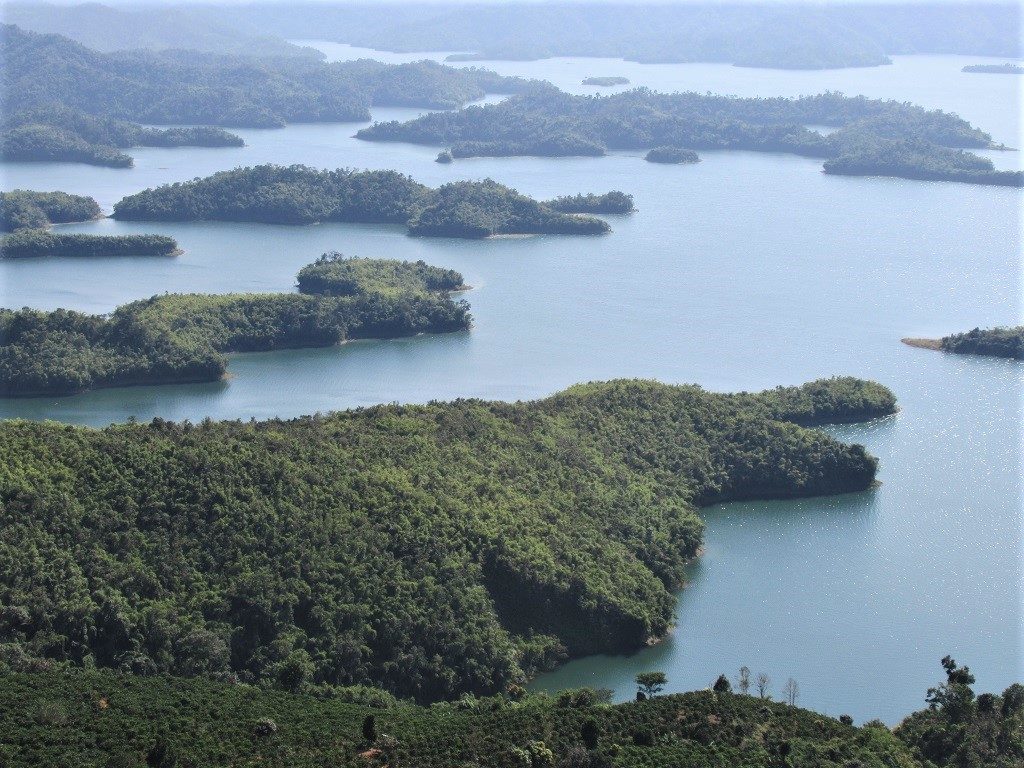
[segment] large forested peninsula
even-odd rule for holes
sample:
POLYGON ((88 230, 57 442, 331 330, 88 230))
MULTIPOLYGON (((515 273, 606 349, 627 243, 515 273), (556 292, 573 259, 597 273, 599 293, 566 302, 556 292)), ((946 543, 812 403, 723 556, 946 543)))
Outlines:
POLYGON ((54 233, 39 229, 22 229, 0 239, 0 258, 22 258, 55 256, 68 257, 145 256, 172 256, 181 253, 177 243, 172 237, 149 234, 127 235, 97 235, 77 233, 54 233))
POLYGON ((241 144, 241 139, 220 129, 194 128, 159 130, 143 127, 138 123, 249 127, 279 127, 290 121, 367 121, 371 105, 456 107, 492 92, 515 92, 530 87, 526 81, 475 69, 456 69, 427 61, 401 65, 387 65, 368 60, 330 64, 308 57, 261 58, 183 51, 99 53, 58 35, 39 35, 6 24, 0 27, 0 56, 5 61, 0 82, 5 98, 5 118, 0 131, 0 150, 7 159, 76 161, 105 165, 131 165, 131 158, 118 150, 133 146, 225 146, 241 144))
POLYGON ((907 338, 902 341, 908 345, 960 354, 969 354, 1019 359, 1024 359, 1024 325, 1013 327, 999 327, 987 329, 976 328, 970 331, 951 335, 937 339, 907 338))
POLYGON ((297 664, 314 684, 370 684, 423 701, 499 691, 571 655, 634 649, 667 632, 687 561, 698 553, 703 527, 692 506, 732 499, 795 497, 865 490, 875 482, 876 460, 863 450, 794 423, 880 416, 894 411, 894 397, 881 385, 852 379, 832 379, 809 386, 733 396, 637 380, 583 385, 544 400, 514 404, 471 400, 415 406, 383 406, 287 421, 124 424, 99 430, 21 421, 0 422, 0 491, 6 520, 0 539, 0 594, 4 602, 3 647, 25 659, 153 673, 236 675, 244 681, 285 680, 297 664))
POLYGON ((227 367, 226 352, 249 352, 309 346, 331 346, 350 339, 385 338, 468 329, 471 319, 466 302, 456 302, 429 281, 445 280, 449 272, 417 264, 387 262, 375 267, 369 259, 350 269, 348 290, 338 290, 339 277, 330 273, 332 262, 342 258, 331 255, 299 274, 303 293, 200 295, 165 294, 119 307, 108 317, 69 311, 0 310, 0 396, 64 395, 101 387, 210 381, 223 377, 227 367), (310 269, 322 275, 319 280, 309 279, 310 269))
MULTIPOLYGON (((947 680, 927 693, 928 708, 914 713, 892 731, 877 720, 856 728, 844 714, 836 718, 733 689, 724 673, 710 689, 609 706, 601 692, 588 689, 568 690, 553 697, 527 694, 515 686, 495 697, 471 697, 427 708, 396 700, 377 689, 311 687, 306 666, 294 664, 282 681, 285 691, 199 678, 136 677, 105 672, 15 671, 0 677, 0 761, 9 768, 84 766, 286 766, 290 768, 417 766, 425 768, 765 768, 808 765, 817 768, 1017 768, 1024 757, 1024 686, 1014 683, 999 694, 974 694, 971 671, 946 657, 947 680)), ((0 661, 18 670, 22 662, 14 655, 0 661)))
POLYGON ((218 173, 207 178, 161 186, 126 197, 115 205, 113 217, 121 220, 158 221, 216 220, 290 224, 306 224, 329 221, 404 224, 411 235, 479 238, 502 234, 603 234, 611 229, 605 221, 589 216, 566 214, 491 180, 451 182, 434 190, 394 171, 317 170, 304 166, 263 165, 218 173))
POLYGON ((497 104, 470 107, 456 112, 427 114, 408 122, 380 122, 357 132, 361 139, 381 141, 401 141, 450 147, 454 157, 474 155, 601 155, 607 150, 640 150, 663 146, 687 149, 739 149, 792 153, 826 159, 825 172, 839 174, 882 175, 1022 186, 1022 172, 996 171, 989 160, 960 149, 992 147, 991 137, 955 115, 898 102, 846 97, 836 92, 801 98, 741 98, 692 93, 659 94, 643 88, 609 96, 574 96, 550 87, 539 87, 497 104), (813 124, 838 128, 827 136, 804 126, 813 124))
POLYGON ((73 195, 58 191, 44 192, 17 189, 9 192, 0 192, 0 231, 9 232, 25 229, 42 229, 54 224, 86 221, 97 218, 101 215, 101 209, 95 199, 87 196, 73 195))

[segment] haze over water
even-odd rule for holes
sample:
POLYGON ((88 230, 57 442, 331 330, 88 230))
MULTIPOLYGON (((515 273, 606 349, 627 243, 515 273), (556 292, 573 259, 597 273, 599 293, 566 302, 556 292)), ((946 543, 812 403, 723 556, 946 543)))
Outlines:
MULTIPOLYGON (((121 197, 146 187, 262 162, 397 169, 433 186, 453 179, 490 177, 539 198, 620 189, 635 195, 638 213, 610 218, 613 234, 597 238, 554 236, 476 241, 409 238, 400 227, 330 224, 308 227, 213 223, 155 224, 100 221, 66 229, 102 233, 159 232, 176 236, 186 253, 175 259, 24 260, 0 262, 0 305, 104 311, 159 292, 291 291, 297 270, 328 249, 361 256, 418 259, 464 272, 476 322, 471 333, 231 357, 229 382, 213 384, 103 390, 74 397, 0 400, 0 416, 55 419, 98 426, 122 420, 284 417, 382 402, 476 397, 510 399, 542 397, 579 381, 629 376, 695 383, 717 391, 752 390, 835 374, 878 379, 896 392, 902 411, 893 419, 830 430, 842 439, 864 443, 882 461, 878 490, 844 497, 725 505, 707 510, 707 546, 678 602, 678 628, 664 643, 629 657, 591 657, 537 680, 537 687, 608 686, 622 699, 631 697, 636 671, 665 669, 674 691, 702 687, 743 664, 772 676, 777 695, 789 675, 799 680, 805 707, 891 721, 922 705, 924 690, 941 676, 938 659, 949 652, 976 671, 979 690, 996 690, 1024 677, 1022 576, 1021 403, 1024 367, 1015 361, 952 356, 905 347, 898 339, 1021 322, 1021 201, 1018 189, 902 180, 824 176, 816 159, 746 152, 704 152, 696 167, 645 164, 639 152, 599 158, 483 158, 436 165, 437 148, 356 141, 354 123, 240 131, 249 145, 240 149, 133 149, 136 169, 107 169, 67 164, 2 164, 5 186, 93 195, 107 211, 121 197)), ((899 57, 891 67, 819 72, 752 70, 720 65, 649 65, 590 59, 482 63, 505 74, 541 77, 573 92, 610 92, 578 85, 588 75, 622 75, 657 90, 693 90, 767 96, 839 90, 951 109, 1010 146, 1020 146, 1020 77, 960 73, 963 64, 998 60, 959 57, 899 57)), ((332 58, 358 58, 365 50, 322 44, 332 58)), ((1000 167, 1020 167, 1020 153, 989 153, 1000 167)), ((375 119, 409 119, 417 110, 378 109, 375 119)), ((422 59, 371 52, 381 60, 422 59)))

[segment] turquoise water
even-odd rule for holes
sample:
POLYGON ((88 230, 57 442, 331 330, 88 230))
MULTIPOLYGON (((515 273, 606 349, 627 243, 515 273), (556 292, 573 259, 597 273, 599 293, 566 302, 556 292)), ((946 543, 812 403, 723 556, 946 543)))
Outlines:
MULTIPOLYGON (((1024 677, 1021 457, 1021 401, 1024 367, 1015 362, 949 356, 902 346, 902 336, 936 336, 970 327, 1021 322, 1021 191, 903 180, 826 177, 814 159, 743 152, 706 152, 698 166, 655 166, 628 152, 601 158, 481 158, 438 166, 433 148, 356 141, 356 123, 242 131, 249 145, 239 149, 138 149, 134 170, 55 164, 3 164, 4 185, 93 194, 107 210, 122 196, 148 186, 257 162, 301 162, 320 167, 396 168, 430 184, 489 176, 537 197, 620 188, 635 195, 638 213, 610 219, 614 232, 601 238, 541 237, 471 241, 409 238, 402 228, 335 224, 299 227, 206 223, 155 225, 103 221, 66 227, 83 232, 163 232, 175 236, 186 251, 179 258, 0 261, 0 305, 106 311, 123 302, 165 291, 292 290, 296 270, 329 248, 353 255, 416 259, 461 270, 470 284, 475 326, 469 333, 232 357, 229 381, 213 384, 104 390, 73 397, 0 401, 0 416, 55 419, 94 425, 157 415, 177 419, 289 416, 381 402, 472 396, 508 399, 541 397, 578 381, 624 376, 697 383, 714 390, 756 389, 836 374, 871 377, 895 389, 902 411, 890 420, 832 430, 841 438, 865 443, 882 461, 879 490, 840 498, 726 505, 706 511, 707 547, 679 598, 677 630, 664 643, 629 657, 579 659, 535 684, 550 689, 583 683, 614 688, 619 699, 632 696, 631 678, 639 669, 664 669, 674 691, 702 687, 743 664, 772 675, 777 693, 790 675, 801 683, 801 703, 831 713, 892 720, 922 704, 925 689, 939 678, 938 659, 948 652, 973 667, 981 688, 1000 688, 1024 677)), ((965 57, 901 57, 892 67, 812 73, 771 72, 712 65, 647 65, 579 60, 494 64, 504 72, 546 77, 565 87, 591 74, 623 75, 654 88, 789 95, 831 88, 951 108, 1008 144, 1019 147, 1019 78, 960 74, 965 57)), ((410 118, 418 111, 374 110, 378 119, 410 118)), ((1002 167, 1015 167, 1020 153, 992 153, 1002 167)))

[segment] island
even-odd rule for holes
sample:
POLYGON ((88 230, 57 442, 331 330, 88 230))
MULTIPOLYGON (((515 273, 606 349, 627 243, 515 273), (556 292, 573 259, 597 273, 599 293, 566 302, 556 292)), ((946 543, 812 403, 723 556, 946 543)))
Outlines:
POLYGON ((962 68, 961 72, 970 73, 1009 74, 1024 74, 1024 66, 1018 64, 1008 63, 997 65, 985 65, 981 64, 975 65, 968 65, 962 68))
POLYGON ((0 310, 0 396, 69 395, 96 388, 215 381, 223 377, 228 367, 224 353, 335 345, 354 339, 403 337, 424 333, 446 333, 469 329, 472 320, 466 302, 452 300, 443 290, 435 290, 432 281, 449 279, 446 272, 436 273, 425 265, 392 263, 375 266, 359 263, 346 269, 351 290, 343 292, 336 288, 343 278, 340 255, 330 254, 300 276, 306 292, 271 294, 164 294, 118 307, 108 318, 71 311, 0 310))
POLYGON ((370 120, 370 106, 414 106, 435 109, 453 109, 491 93, 520 93, 533 87, 529 81, 476 68, 452 68, 428 60, 392 66, 369 60, 327 63, 305 55, 274 56, 258 62, 249 56, 169 49, 160 51, 129 50, 102 54, 60 35, 35 33, 7 24, 0 26, 0 56, 3 60, 4 117, 0 124, 0 157, 7 160, 77 162, 114 167, 132 167, 132 157, 121 150, 139 146, 177 147, 181 146, 236 147, 245 144, 239 136, 225 131, 225 127, 273 128, 292 122, 334 122, 370 120), (162 129, 142 125, 185 126, 162 129))
POLYGON ((999 148, 988 135, 956 115, 900 102, 847 97, 835 92, 797 98, 744 98, 693 93, 660 94, 642 88, 606 96, 570 95, 548 84, 499 102, 459 111, 426 114, 406 122, 381 122, 360 130, 356 137, 371 141, 397 141, 449 147, 453 157, 530 155, 541 156, 600 156, 609 151, 669 147, 682 150, 729 149, 791 153, 825 160, 824 172, 837 175, 876 175, 1009 186, 1024 186, 1024 172, 997 171, 990 161, 964 149, 999 148), (827 136, 804 126, 821 125, 837 128, 827 136))
POLYGON ((666 164, 688 164, 700 162, 700 157, 695 151, 683 148, 663 146, 651 149, 646 155, 644 159, 648 162, 666 164))
POLYGON ((619 76, 599 76, 586 78, 581 82, 584 85, 607 87, 622 85, 626 85, 630 83, 630 79, 619 76))
POLYGON ((952 353, 990 356, 1024 360, 1024 326, 984 329, 976 328, 968 332, 949 335, 938 339, 916 338, 903 338, 903 343, 916 347, 943 351, 952 353))
MULTIPOLYGON (((636 675, 638 701, 611 705, 608 692, 585 687, 550 695, 529 693, 517 684, 494 696, 469 696, 427 707, 397 699, 386 690, 361 685, 327 686, 311 676, 305 652, 297 652, 281 665, 275 685, 260 686, 197 675, 172 677, 138 674, 44 668, 32 670, 16 655, 0 681, 0 728, 13 746, 8 768, 57 767, 70 752, 85 765, 133 766, 282 765, 297 768, 356 765, 504 768, 523 766, 578 768, 639 768, 647 766, 733 766, 778 768, 777 752, 814 756, 814 768, 889 766, 904 768, 1016 768, 1024 745, 1024 684, 1012 683, 1001 693, 975 693, 973 672, 947 656, 942 661, 945 677, 922 697, 929 705, 909 715, 893 731, 877 720, 855 727, 849 714, 827 715, 797 706, 792 695, 777 701, 751 687, 750 674, 763 674, 761 667, 731 674, 709 670, 705 690, 663 695, 672 677, 652 670, 636 675)), ((223 655, 227 651, 206 635, 192 634, 191 641, 223 655)))
POLYGON ((25 229, 42 229, 58 223, 82 222, 100 218, 101 210, 95 199, 85 196, 73 195, 58 191, 44 192, 17 189, 10 192, 0 192, 0 231, 9 232, 25 229))
POLYGON ((169 236, 147 234, 133 235, 98 235, 75 233, 54 233, 39 229, 22 229, 0 239, 0 258, 59 257, 158 256, 175 256, 181 253, 176 241, 169 236))
POLYGON ((473 238, 513 234, 562 234, 595 235, 611 231, 606 221, 589 216, 564 213, 489 179, 480 182, 458 181, 433 189, 394 171, 322 171, 303 166, 263 165, 218 173, 207 178, 161 186, 126 197, 114 206, 113 217, 120 220, 145 221, 184 221, 207 220, 257 222, 283 224, 310 224, 320 222, 352 222, 405 224, 410 235, 473 238))
POLYGON ((447 150, 443 150, 435 157, 435 162, 442 164, 450 164, 455 160, 451 152, 447 150))
MULTIPOLYGON (((425 702, 501 692, 568 657, 635 650, 668 632, 688 565, 701 549, 704 528, 695 507, 735 499, 791 498, 869 490, 875 483, 877 461, 863 449, 797 423, 875 418, 895 412, 895 397, 881 384, 840 377, 808 385, 732 395, 649 381, 624 380, 580 385, 539 401, 511 403, 463 399, 419 405, 385 405, 289 420, 121 424, 98 430, 48 422, 0 421, 0 467, 22 523, 9 533, 19 551, 61 551, 60 559, 15 558, 0 575, 7 615, 27 610, 26 627, 49 626, 46 645, 32 644, 33 630, 8 636, 13 649, 42 663, 57 653, 74 666, 129 667, 165 675, 179 669, 271 682, 296 658, 317 683, 382 685, 393 694, 425 702), (104 563, 131 563, 131 575, 106 579, 104 591, 73 589, 104 563), (159 589, 140 589, 144 574, 160 574, 159 589), (85 515, 105 521, 103 525, 75 525, 85 515), (84 620, 96 629, 83 635, 76 629, 84 620), (105 621, 115 605, 121 622, 105 621)), ((362 295, 161 296, 120 308, 108 319, 70 313, 6 312, 0 319, 0 361, 6 388, 63 390, 130 381, 209 380, 224 373, 221 352, 332 344, 345 339, 464 329, 468 312, 442 295, 375 292, 362 295)))
POLYGON ((624 214, 634 212, 635 208, 632 195, 616 190, 603 194, 579 194, 571 196, 563 196, 545 202, 545 205, 554 210, 565 213, 606 214, 624 214))

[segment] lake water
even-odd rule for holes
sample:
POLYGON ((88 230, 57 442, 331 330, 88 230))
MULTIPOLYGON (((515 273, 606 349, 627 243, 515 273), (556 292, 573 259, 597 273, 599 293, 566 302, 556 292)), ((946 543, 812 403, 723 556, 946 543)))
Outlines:
MULTIPOLYGON (((663 643, 630 656, 580 659, 534 683, 545 690, 584 684, 614 688, 617 699, 631 698, 636 671, 664 669, 673 691, 702 687, 743 665, 772 676, 777 695, 790 675, 801 684, 801 704, 834 714, 892 721, 922 705, 925 689, 940 679, 939 659, 948 652, 977 672, 979 689, 998 689, 1024 677, 1021 399, 1024 365, 1010 361, 952 356, 906 347, 898 339, 1021 321, 1021 190, 955 184, 824 176, 814 159, 744 152, 704 152, 697 166, 658 166, 628 152, 601 158, 483 158, 436 165, 436 148, 356 141, 356 123, 241 131, 249 146, 237 149, 137 149, 135 169, 105 169, 66 164, 2 164, 4 188, 58 189, 95 196, 107 210, 123 196, 148 186, 262 162, 397 169, 433 186, 453 179, 490 177, 538 197, 618 188, 634 195, 639 211, 611 219, 613 233, 597 238, 551 236, 479 241, 410 238, 398 227, 330 224, 310 227, 200 223, 162 225, 100 221, 66 228, 97 233, 161 232, 176 236, 186 253, 171 259, 24 260, 0 263, 0 305, 101 311, 160 292, 292 290, 297 270, 328 249, 355 255, 424 260, 464 272, 476 322, 470 333, 232 357, 227 383, 104 390, 73 397, 0 401, 0 415, 100 425, 133 417, 183 419, 289 416, 389 401, 413 402, 469 396, 509 399, 542 397, 576 382, 627 376, 696 383, 717 391, 750 390, 838 374, 874 378, 896 391, 902 409, 894 419, 830 430, 841 439, 862 442, 881 459, 881 487, 869 493, 827 499, 725 505, 706 510, 707 546, 678 602, 678 629, 663 643)), ((901 57, 890 67, 829 72, 779 72, 714 65, 647 65, 587 59, 485 64, 506 73, 542 77, 580 93, 585 75, 620 75, 661 90, 693 89, 749 95, 794 95, 836 89, 950 108, 1008 144, 1020 147, 1020 77, 960 74, 963 64, 990 60, 960 57, 901 57)), ((356 58, 366 51, 322 44, 333 58, 356 58)), ((408 119, 417 110, 379 109, 376 119, 408 119)), ((1001 167, 1019 167, 1020 153, 992 153, 1001 167)))

